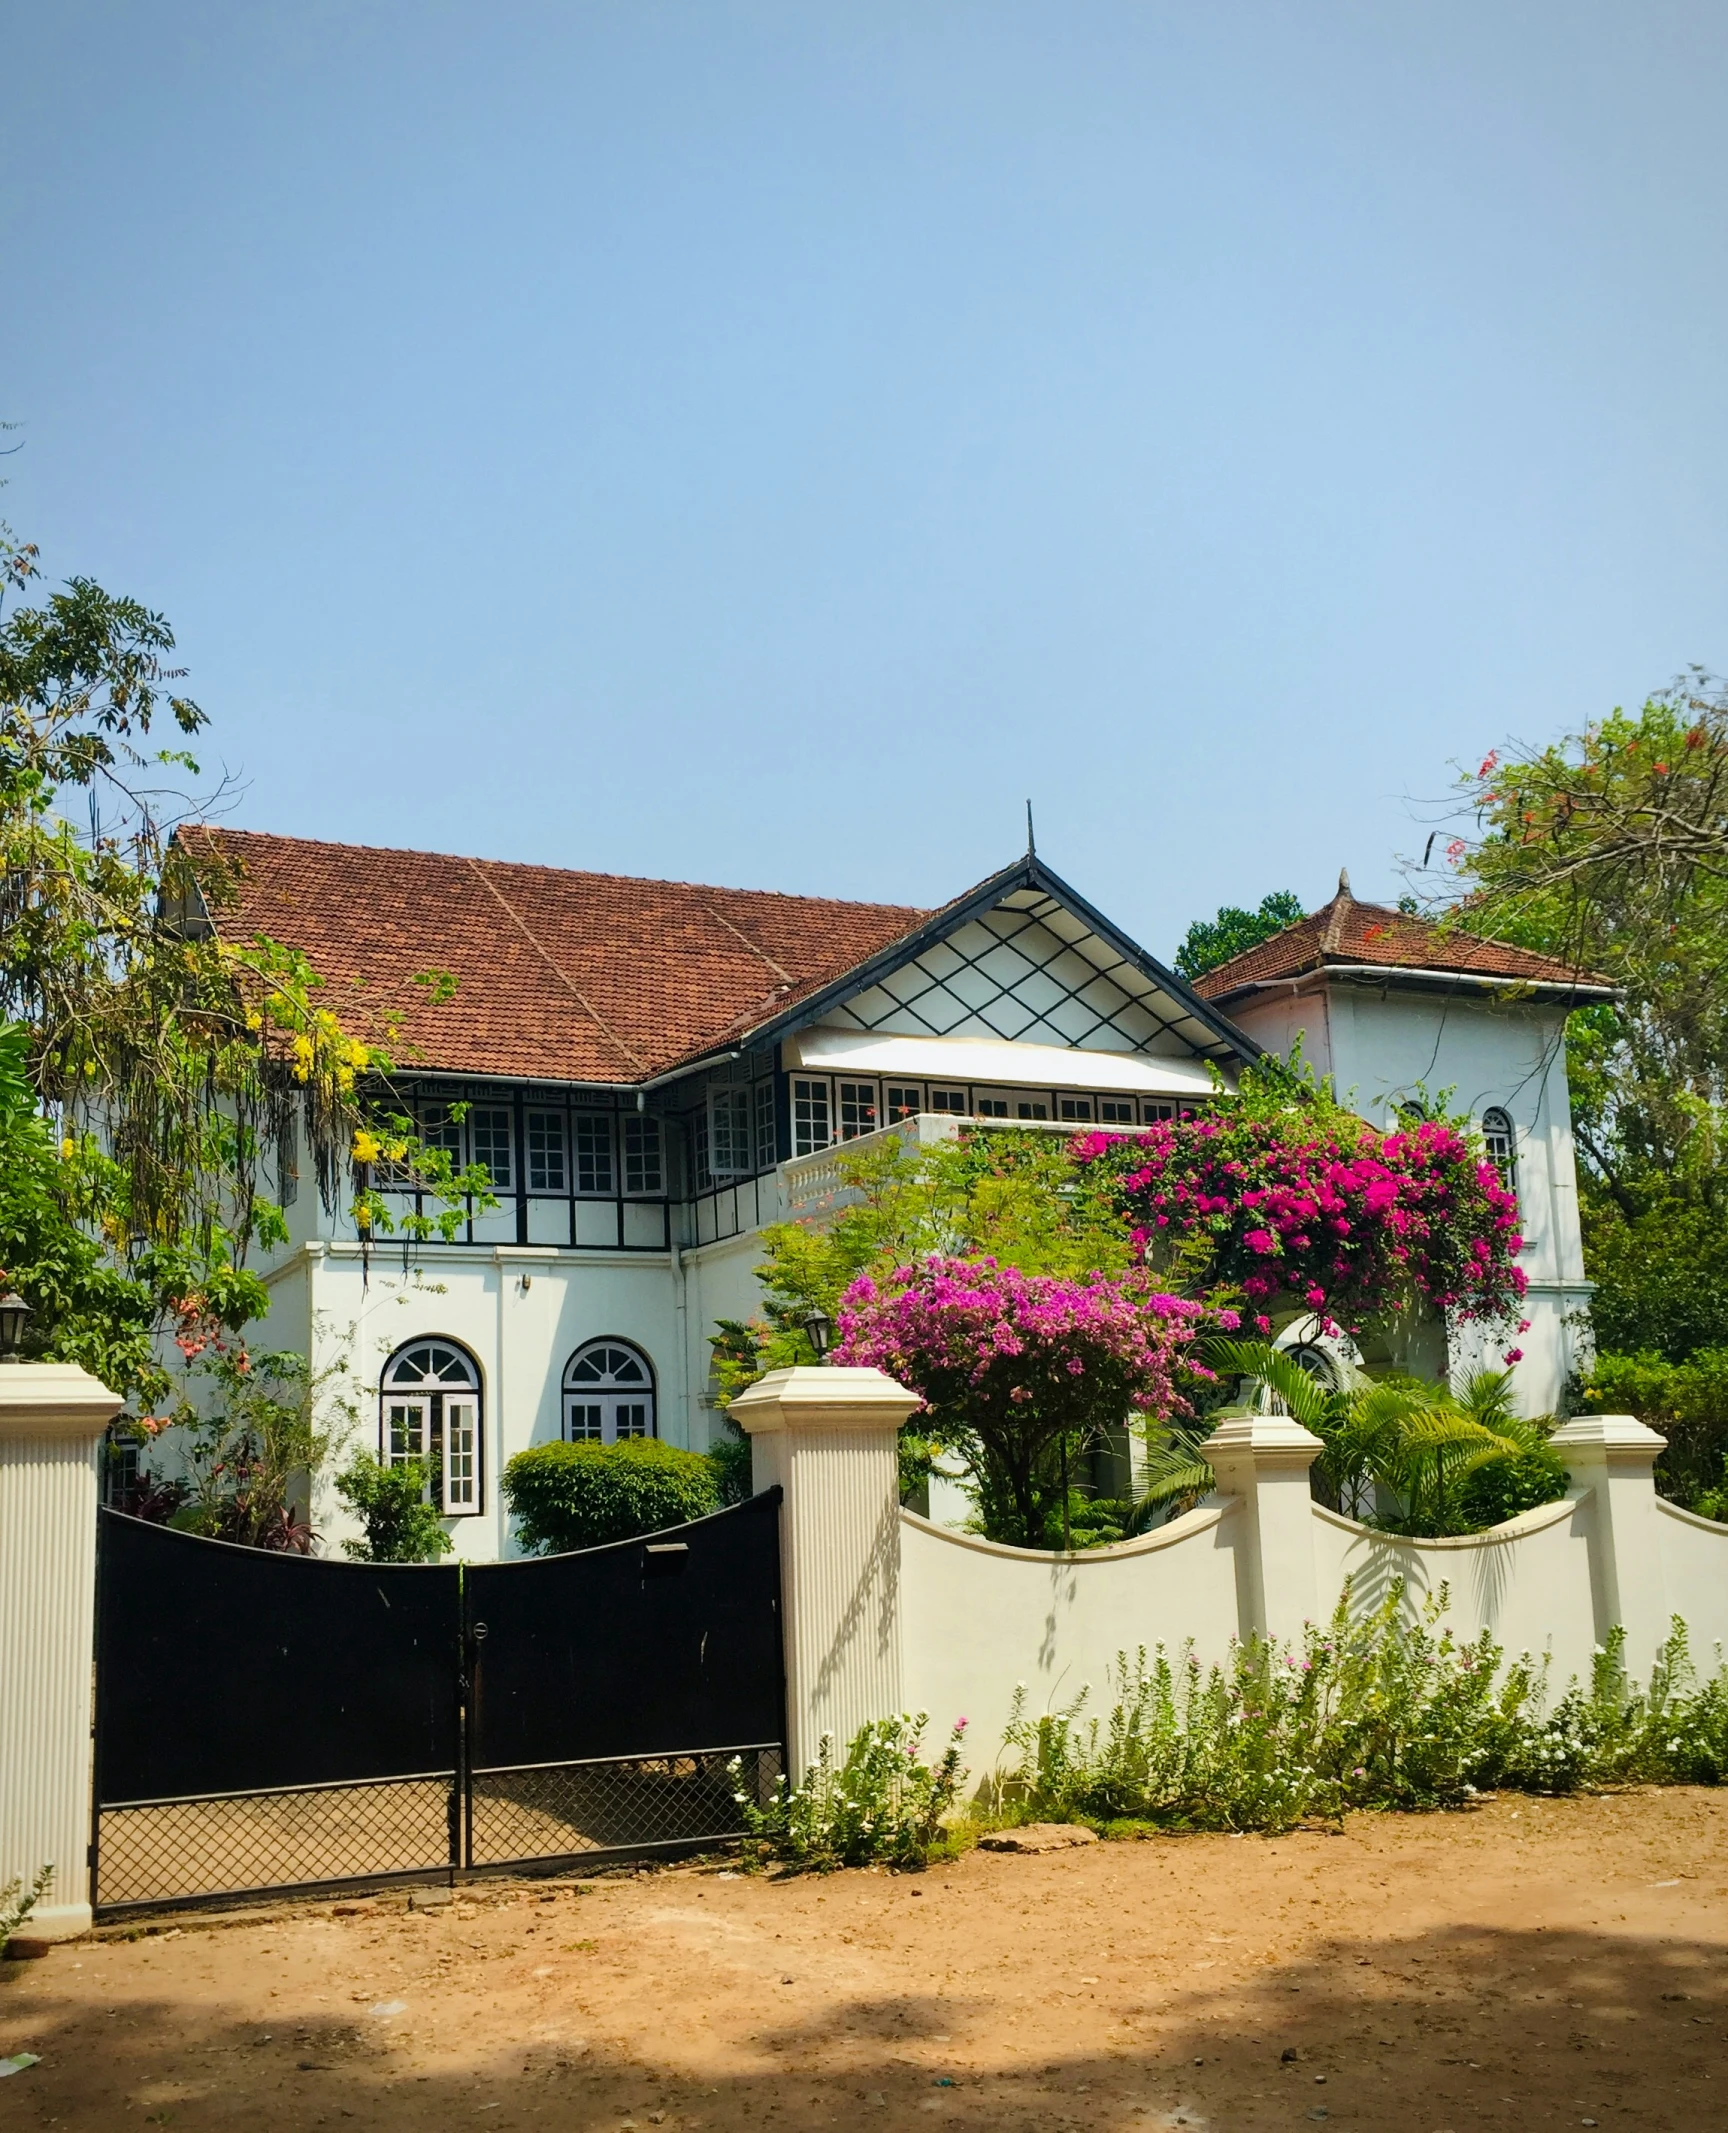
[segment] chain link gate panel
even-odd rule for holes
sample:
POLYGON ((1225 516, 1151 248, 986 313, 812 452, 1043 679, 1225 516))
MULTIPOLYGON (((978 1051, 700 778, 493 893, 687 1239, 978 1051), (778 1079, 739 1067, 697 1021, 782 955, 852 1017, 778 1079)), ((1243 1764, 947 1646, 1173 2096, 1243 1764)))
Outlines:
POLYGON ((249 1549, 181 1533, 102 1510, 99 1549, 94 1899, 99 1909, 450 1871, 460 1860, 460 1572, 454 1567, 355 1564, 249 1549))
POLYGON ((579 1858, 585 1854, 717 1841, 741 1832, 737 1792, 763 1797, 783 1767, 784 1726, 779 1583, 778 1488, 669 1532, 561 1556, 470 1568, 464 1581, 470 1658, 468 1861, 476 1867, 579 1858))

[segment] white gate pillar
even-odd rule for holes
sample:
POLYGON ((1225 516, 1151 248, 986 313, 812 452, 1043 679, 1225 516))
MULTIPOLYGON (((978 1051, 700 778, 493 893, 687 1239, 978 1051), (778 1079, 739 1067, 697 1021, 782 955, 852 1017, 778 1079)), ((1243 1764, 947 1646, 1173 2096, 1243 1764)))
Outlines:
POLYGON ((1308 1469, 1324 1447, 1319 1439, 1286 1414, 1239 1413, 1225 1415, 1202 1448, 1222 1494, 1240 1499, 1245 1526, 1237 1553, 1238 1603, 1241 1635, 1255 1634, 1300 1645, 1305 1624, 1316 1619, 1317 1590, 1313 1540, 1314 1520, 1308 1469))
POLYGON ((28 1885, 44 1865, 53 1865, 55 1880, 25 1930, 44 1937, 63 1937, 87 1930, 92 1920, 88 1866, 91 1818, 94 1603, 101 1438, 124 1401, 75 1364, 0 1364, 0 1886, 17 1877, 28 1885))
POLYGON ((1583 1415, 1554 1430, 1548 1441, 1567 1462, 1573 1497, 1591 1493, 1592 1530, 1590 1556, 1596 1642, 1618 1625, 1626 1630, 1626 1669, 1641 1683, 1647 1681, 1653 1659, 1669 1633, 1670 1621, 1653 1465, 1667 1440, 1631 1415, 1583 1415))
POLYGON ((789 1757, 793 1784, 815 1758, 822 1735, 831 1734, 840 1753, 865 1722, 895 1714, 901 1708, 901 1665, 898 1430, 919 1405, 918 1397, 873 1367, 803 1366, 771 1371, 732 1402, 728 1414, 751 1438, 755 1490, 781 1486, 780 1551, 789 1757))

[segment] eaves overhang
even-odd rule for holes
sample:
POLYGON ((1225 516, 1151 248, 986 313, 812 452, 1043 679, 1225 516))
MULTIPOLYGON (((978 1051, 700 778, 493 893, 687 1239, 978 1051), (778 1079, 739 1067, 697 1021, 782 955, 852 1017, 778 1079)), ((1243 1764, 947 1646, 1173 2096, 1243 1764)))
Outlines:
POLYGON ((1266 996, 1310 992, 1330 983, 1422 994, 1491 996, 1506 1004, 1528 1003, 1566 1007, 1621 999, 1622 989, 1598 982, 1544 980, 1393 965, 1327 962, 1287 975, 1253 980, 1217 997, 1216 1007, 1239 1007, 1266 996))

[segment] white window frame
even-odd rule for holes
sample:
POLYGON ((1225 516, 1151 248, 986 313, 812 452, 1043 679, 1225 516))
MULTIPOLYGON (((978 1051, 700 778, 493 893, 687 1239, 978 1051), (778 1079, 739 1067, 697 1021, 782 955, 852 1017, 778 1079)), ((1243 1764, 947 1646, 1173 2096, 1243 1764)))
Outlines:
POLYGON ((534 1106, 526 1112, 524 1164, 525 1188, 530 1195, 568 1196, 570 1176, 570 1137, 567 1117, 563 1111, 534 1106), (541 1173, 540 1183, 535 1181, 536 1163, 541 1173), (542 1145, 536 1150, 536 1136, 542 1145))
POLYGON ((514 1142, 514 1114, 510 1108, 493 1105, 478 1105, 471 1108, 468 1117, 468 1128, 475 1161, 485 1167, 495 1192, 515 1195, 516 1153, 514 1142), (482 1142, 490 1145, 499 1120, 503 1131, 503 1174, 494 1167, 491 1155, 482 1153, 482 1142))
POLYGON ((748 1084, 729 1084, 709 1088, 706 1101, 708 1131, 707 1174, 718 1180, 748 1176, 754 1173, 754 1122, 752 1092, 748 1084))
POLYGON ((1481 1116, 1481 1130, 1484 1148, 1499 1177, 1502 1186, 1516 1201, 1518 1197, 1519 1156, 1517 1130, 1509 1112, 1502 1106, 1489 1106, 1481 1116))
POLYGON ((665 1137, 660 1119, 653 1114, 625 1112, 622 1119, 623 1197, 661 1197, 665 1190, 665 1137))
POLYGON ((565 1441, 610 1443, 657 1435, 657 1382, 652 1359, 637 1343, 615 1336, 601 1336, 584 1342, 568 1359, 562 1376, 562 1425, 565 1441), (622 1355, 639 1374, 632 1376, 613 1368, 585 1377, 578 1375, 588 1358, 598 1362, 622 1355))
POLYGON ((434 1504, 445 1518, 476 1516, 483 1512, 483 1388, 478 1364, 464 1346, 447 1336, 432 1333, 404 1342, 386 1361, 379 1380, 379 1457, 388 1466, 414 1458, 428 1463, 424 1501, 434 1504), (431 1376, 415 1365, 419 1355, 434 1356, 442 1356, 431 1376))
POLYGON ((586 1110, 573 1113, 571 1128, 571 1175, 573 1190, 578 1197, 597 1198, 616 1198, 618 1176, 613 1113, 586 1110))
POLYGON ((799 1075, 792 1079, 792 1152, 795 1157, 817 1153, 834 1144, 832 1086, 827 1078, 799 1075))

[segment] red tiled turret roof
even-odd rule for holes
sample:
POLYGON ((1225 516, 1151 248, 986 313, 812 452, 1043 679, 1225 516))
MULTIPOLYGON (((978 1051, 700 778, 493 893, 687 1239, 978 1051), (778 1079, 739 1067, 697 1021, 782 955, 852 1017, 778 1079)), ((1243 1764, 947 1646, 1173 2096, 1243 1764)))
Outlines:
POLYGON ((1598 993, 1608 989, 1605 980, 1546 955, 1485 939, 1391 907, 1357 901, 1350 890, 1347 875, 1341 875, 1338 894, 1324 907, 1196 979, 1194 988, 1203 998, 1223 1004, 1256 985, 1298 977, 1330 968, 1358 966, 1497 979, 1512 987, 1534 985, 1598 993))
POLYGON ((190 845, 204 839, 215 863, 205 868, 214 923, 230 939, 266 934, 304 954, 327 984, 323 998, 348 1028, 377 1041, 392 1016, 401 1016, 405 1034, 394 1048, 399 1067, 563 1081, 633 1084, 714 1049, 721 1049, 910 932, 927 915, 919 909, 658 881, 421 852, 352 846, 208 826, 182 833, 190 845), (439 1003, 415 976, 445 970, 457 980, 453 996, 439 1003))

